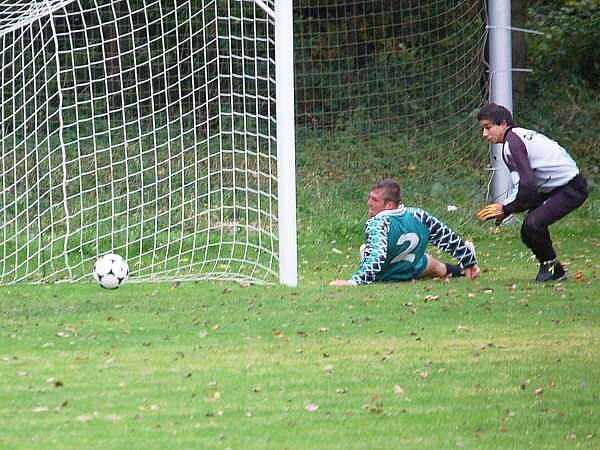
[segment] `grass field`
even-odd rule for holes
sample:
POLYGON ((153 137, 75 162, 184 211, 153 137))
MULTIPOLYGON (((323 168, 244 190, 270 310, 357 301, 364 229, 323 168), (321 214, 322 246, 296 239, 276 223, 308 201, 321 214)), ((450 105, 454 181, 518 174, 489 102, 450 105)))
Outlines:
POLYGON ((598 448, 600 436, 599 412, 600 376, 599 247, 599 224, 582 213, 562 222, 555 230, 557 246, 572 275, 565 283, 540 285, 530 281, 538 269, 518 239, 518 228, 467 227, 476 241, 483 273, 479 280, 428 281, 344 289, 327 287, 328 280, 352 274, 359 241, 308 245, 309 235, 300 248, 300 287, 244 286, 232 283, 130 284, 110 293, 91 284, 38 286, 25 285, 0 287, 0 449, 75 448, 359 449, 454 448, 489 449, 598 448))

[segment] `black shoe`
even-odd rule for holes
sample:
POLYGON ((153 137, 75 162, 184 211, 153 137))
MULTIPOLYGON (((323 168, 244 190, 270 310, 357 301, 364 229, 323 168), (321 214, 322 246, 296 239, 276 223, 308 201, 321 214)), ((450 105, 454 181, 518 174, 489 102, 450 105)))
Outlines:
POLYGON ((535 280, 539 282, 556 281, 560 281, 568 277, 568 275, 561 264, 561 263, 556 260, 550 260, 552 261, 547 261, 540 264, 540 268, 535 280))

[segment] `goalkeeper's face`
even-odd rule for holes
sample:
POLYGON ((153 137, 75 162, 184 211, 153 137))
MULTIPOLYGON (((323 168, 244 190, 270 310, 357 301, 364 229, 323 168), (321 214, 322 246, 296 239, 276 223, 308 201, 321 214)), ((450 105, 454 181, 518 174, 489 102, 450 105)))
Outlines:
POLYGON ((367 202, 368 208, 368 218, 372 217, 384 210, 394 209, 398 206, 392 202, 384 199, 384 191, 380 189, 376 189, 370 192, 367 202))
POLYGON ((508 126, 506 122, 502 122, 500 125, 496 124, 490 120, 484 119, 479 121, 482 129, 482 137, 490 143, 493 144, 499 144, 503 142, 505 133, 508 126))

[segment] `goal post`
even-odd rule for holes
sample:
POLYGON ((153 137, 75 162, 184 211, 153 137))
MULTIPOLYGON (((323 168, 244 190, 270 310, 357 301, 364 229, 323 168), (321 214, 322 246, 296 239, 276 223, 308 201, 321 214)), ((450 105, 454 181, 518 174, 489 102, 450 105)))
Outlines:
POLYGON ((297 286, 297 240, 296 217, 296 187, 295 164, 294 70, 293 61, 294 48, 293 39, 293 11, 292 0, 276 0, 275 5, 275 47, 276 67, 277 125, 277 163, 279 177, 278 216, 280 226, 279 245, 279 277, 281 283, 292 286, 297 286))
MULTIPOLYGON (((511 0, 496 0, 489 2, 488 15, 490 66, 490 100, 505 107, 510 111, 513 112, 512 77, 511 0)), ((507 199, 511 186, 509 171, 502 159, 502 144, 490 144, 491 163, 493 172, 493 201, 502 202, 507 199)))
POLYGON ((104 253, 117 253, 128 260, 132 281, 217 279, 297 283, 295 209, 293 99, 293 77, 291 1, 255 0, 129 0, 15 1, 0 4, 0 46, 3 64, 0 70, 0 177, 0 283, 89 280, 95 258, 104 253))

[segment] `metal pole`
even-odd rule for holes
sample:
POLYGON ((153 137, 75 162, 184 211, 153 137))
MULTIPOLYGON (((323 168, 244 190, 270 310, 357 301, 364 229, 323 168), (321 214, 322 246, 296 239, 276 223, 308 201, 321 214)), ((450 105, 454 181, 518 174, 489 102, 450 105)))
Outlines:
POLYGON ((279 241, 279 277, 281 283, 293 287, 297 286, 297 246, 296 223, 295 148, 293 58, 293 5, 292 0, 275 0, 275 43, 276 87, 277 141, 278 217, 279 241))
MULTIPOLYGON (((488 0, 489 20, 489 46, 491 73, 491 101, 507 108, 512 112, 513 108, 512 87, 512 54, 511 31, 511 0, 488 0)), ((510 182, 509 172, 501 157, 502 144, 493 144, 492 149, 492 166, 494 170, 493 181, 493 201, 500 202, 506 198, 509 190, 510 182)))

